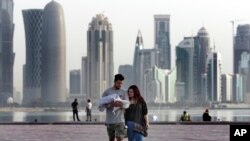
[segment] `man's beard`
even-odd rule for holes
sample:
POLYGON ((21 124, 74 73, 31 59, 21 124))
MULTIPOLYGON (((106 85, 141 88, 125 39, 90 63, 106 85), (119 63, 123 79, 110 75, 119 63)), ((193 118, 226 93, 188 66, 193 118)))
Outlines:
POLYGON ((115 89, 120 89, 120 87, 115 86, 114 85, 115 89))

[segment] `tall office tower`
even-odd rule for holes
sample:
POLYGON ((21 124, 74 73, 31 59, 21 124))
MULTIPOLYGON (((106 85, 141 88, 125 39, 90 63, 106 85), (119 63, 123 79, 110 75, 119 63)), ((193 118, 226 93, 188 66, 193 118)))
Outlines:
POLYGON ((144 80, 144 75, 147 70, 152 68, 157 65, 158 59, 159 50, 155 48, 151 49, 144 49, 142 37, 141 33, 139 30, 137 37, 135 47, 134 57, 133 66, 133 74, 134 84, 136 84, 138 86, 142 93, 146 93, 147 88, 146 88, 144 84, 146 80, 144 80))
POLYGON ((249 101, 250 99, 249 95, 250 89, 249 91, 250 75, 249 77, 250 73, 250 54, 246 51, 245 51, 241 54, 238 66, 239 67, 238 69, 239 73, 242 77, 242 86, 243 100, 245 103, 249 101))
POLYGON ((250 24, 246 24, 244 25, 239 25, 237 28, 237 33, 235 37, 234 38, 234 53, 233 51, 234 57, 234 74, 240 73, 239 72, 239 65, 242 53, 245 52, 250 53, 250 24))
POLYGON ((180 101, 193 102, 194 98, 193 88, 194 82, 194 75, 193 71, 194 67, 193 63, 194 61, 194 50, 195 42, 193 37, 185 37, 183 41, 182 40, 176 48, 176 58, 177 56, 176 62, 177 72, 176 85, 176 89, 177 101, 180 101))
POLYGON ((146 93, 146 89, 144 83, 145 83, 144 76, 146 70, 153 68, 157 64, 158 60, 158 56, 159 52, 158 49, 144 49, 143 43, 142 36, 140 31, 138 31, 138 33, 136 41, 134 54, 133 69, 133 74, 134 84, 136 84, 138 86, 142 93, 146 93))
POLYGON ((200 46, 200 57, 199 61, 201 62, 201 73, 206 73, 207 69, 206 70, 206 65, 207 57, 209 52, 210 44, 210 40, 209 35, 205 27, 202 27, 198 32, 197 36, 198 42, 200 46))
POLYGON ((154 25, 154 29, 155 35, 154 40, 155 48, 159 49, 160 53, 159 54, 159 61, 157 65, 159 68, 166 69, 171 69, 171 53, 170 36, 170 15, 154 15, 154 21, 155 21, 154 25))
POLYGON ((222 94, 222 102, 232 102, 233 96, 233 86, 232 75, 227 74, 223 74, 221 77, 222 94))
POLYGON ((26 105, 36 101, 41 98, 41 58, 42 38, 42 28, 43 14, 43 10, 39 9, 31 9, 27 10, 22 10, 23 16, 25 30, 26 44, 26 61, 24 73, 23 79, 24 77, 25 82, 23 85, 23 96, 24 96, 23 100, 23 104, 25 104, 26 105))
POLYGON ((93 17, 92 21, 89 23, 89 27, 87 33, 87 40, 88 72, 88 92, 87 92, 90 96, 91 99, 99 99, 102 95, 105 89, 106 89, 112 86, 113 82, 113 72, 114 68, 113 57, 113 35, 112 26, 110 22, 109 23, 108 18, 101 14, 99 14, 95 16, 97 17, 93 17))
POLYGON ((13 39, 14 31, 13 14, 14 4, 13 0, 0 0, 0 106, 1 106, 6 103, 6 102, 9 97, 13 97, 13 71, 14 59, 15 55, 13 51, 13 39))
POLYGON ((52 1, 46 5, 44 9, 42 35, 41 66, 42 71, 41 76, 41 90, 42 100, 44 105, 58 103, 66 101, 66 42, 65 31, 64 14, 62 6, 58 2, 52 1))
POLYGON ((201 87, 202 81, 202 74, 206 73, 206 61, 209 49, 209 38, 207 30, 203 27, 198 31, 198 33, 196 37, 194 37, 194 43, 195 41, 194 48, 194 69, 193 67, 194 75, 194 93, 195 103, 200 104, 201 104, 202 101, 199 99, 202 99, 202 85, 201 87))
POLYGON ((118 71, 118 73, 123 75, 125 78, 123 89, 127 90, 129 87, 130 86, 134 84, 133 81, 133 66, 131 65, 120 65, 118 71))
POLYGON ((81 93, 80 89, 81 83, 80 84, 81 74, 81 70, 74 70, 70 71, 70 94, 74 94, 73 95, 75 94, 80 95, 80 91, 81 93))
POLYGON ((221 102, 222 98, 221 91, 221 54, 217 52, 212 52, 210 53, 209 53, 207 61, 207 88, 208 100, 211 102, 221 102))
POLYGON ((139 86, 140 81, 139 76, 142 72, 140 72, 140 50, 142 50, 144 48, 143 39, 140 31, 139 30, 137 36, 136 41, 134 53, 133 68, 133 80, 134 84, 137 84, 139 86))
POLYGON ((88 84, 87 77, 87 66, 88 62, 87 61, 87 57, 82 57, 81 66, 81 94, 85 97, 89 97, 89 95, 87 95, 87 82, 88 84))

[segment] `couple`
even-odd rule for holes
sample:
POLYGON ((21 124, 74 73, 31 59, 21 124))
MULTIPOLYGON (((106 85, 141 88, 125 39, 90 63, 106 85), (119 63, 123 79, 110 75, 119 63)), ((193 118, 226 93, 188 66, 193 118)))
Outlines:
POLYGON ((106 109, 106 120, 105 124, 107 128, 107 132, 109 137, 109 141, 114 141, 116 137, 116 141, 123 141, 123 138, 127 135, 129 141, 143 141, 143 135, 136 131, 135 132, 136 127, 140 127, 149 128, 147 113, 148 113, 147 107, 146 103, 141 95, 139 90, 137 86, 135 85, 130 86, 127 92, 121 89, 124 79, 123 75, 119 74, 118 74, 116 75, 115 76, 114 83, 113 87, 112 87, 108 89, 104 92, 102 97, 104 97, 115 94, 119 95, 119 97, 123 100, 129 100, 130 102, 129 108, 125 109, 125 104, 124 106, 122 102, 118 101, 113 102, 99 106, 99 109, 105 107, 106 109), (119 107, 119 109, 114 112, 114 107, 119 107), (127 130, 125 124, 126 124, 128 128, 127 130), (124 118, 125 116, 125 120, 124 122, 124 118))

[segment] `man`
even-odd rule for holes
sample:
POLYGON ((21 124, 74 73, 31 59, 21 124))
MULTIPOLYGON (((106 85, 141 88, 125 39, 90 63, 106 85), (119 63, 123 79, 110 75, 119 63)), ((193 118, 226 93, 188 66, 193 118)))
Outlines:
POLYGON ((72 101, 71 107, 72 105, 73 115, 73 119, 75 122, 75 116, 76 116, 78 121, 80 121, 78 115, 78 103, 76 98, 73 103, 72 101))
POLYGON ((91 121, 91 114, 92 104, 90 99, 88 99, 87 102, 88 102, 86 108, 85 112, 86 111, 87 118, 86 121, 91 121))
MULTIPOLYGON (((109 137, 109 141, 115 141, 115 137, 117 141, 123 141, 123 138, 127 135, 127 131, 125 127, 124 112, 124 108, 122 102, 118 101, 114 102, 112 102, 103 106, 106 108, 106 119, 105 124, 107 127, 107 132, 109 137), (119 109, 114 112, 113 108, 115 107, 119 107, 119 109)), ((128 97, 125 90, 121 89, 124 79, 123 75, 119 74, 116 74, 114 79, 114 83, 113 87, 109 88, 103 93, 102 97, 105 97, 110 95, 117 94, 121 99, 126 100, 128 99, 128 97)))

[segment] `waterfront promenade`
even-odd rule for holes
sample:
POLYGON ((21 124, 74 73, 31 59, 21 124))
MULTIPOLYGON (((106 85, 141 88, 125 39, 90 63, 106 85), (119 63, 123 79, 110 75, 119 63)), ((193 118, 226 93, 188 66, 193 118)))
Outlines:
MULTIPOLYGON (((108 137, 107 135, 105 126, 101 123, 88 124, 83 122, 79 123, 66 122, 64 123, 17 123, 0 123, 0 141, 108 141, 108 137)), ((144 141, 229 141, 229 124, 227 123, 204 124, 200 123, 182 124, 176 123, 158 123, 150 125, 149 136, 144 141)))

